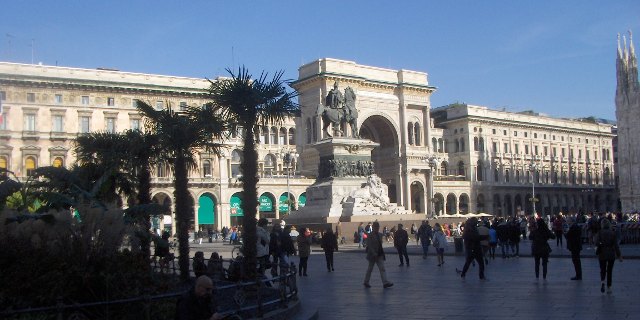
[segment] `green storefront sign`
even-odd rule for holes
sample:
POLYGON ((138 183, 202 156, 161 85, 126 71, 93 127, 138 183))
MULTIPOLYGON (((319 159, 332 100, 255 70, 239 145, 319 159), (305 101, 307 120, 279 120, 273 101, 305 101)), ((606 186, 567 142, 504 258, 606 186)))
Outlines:
POLYGON ((261 195, 259 199, 259 211, 262 212, 270 212, 274 211, 273 208, 273 203, 272 199, 269 196, 265 195, 261 195))
POLYGON ((304 193, 299 196, 298 205, 298 207, 301 208, 305 206, 306 204, 306 193, 304 193))
POLYGON ((284 194, 282 194, 279 199, 279 204, 278 209, 279 207, 279 212, 284 213, 286 213, 288 210, 287 197, 286 193, 284 194))
POLYGON ((230 215, 233 216, 244 216, 244 214, 242 208, 241 209, 242 199, 240 193, 236 193, 231 197, 230 202, 230 206, 231 210, 230 215))

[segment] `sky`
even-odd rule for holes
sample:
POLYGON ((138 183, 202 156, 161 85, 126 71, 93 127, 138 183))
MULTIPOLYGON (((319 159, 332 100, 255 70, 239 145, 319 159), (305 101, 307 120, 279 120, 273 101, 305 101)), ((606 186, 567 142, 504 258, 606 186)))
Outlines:
POLYGON ((484 1, 396 1, 360 0, 342 1, 268 0, 202 1, 68 0, 64 1, 3 1, 0 13, 0 62, 35 63, 82 68, 114 68, 122 71, 190 77, 211 78, 228 75, 226 69, 244 66, 256 77, 263 71, 272 74, 282 69, 286 79, 296 80, 300 65, 322 58, 334 58, 382 68, 415 70, 428 73, 429 84, 438 88, 431 98, 432 108, 458 102, 515 112, 530 110, 556 117, 578 118, 591 116, 615 120, 615 63, 618 33, 636 32, 640 39, 640 0, 603 1, 588 0, 484 1))

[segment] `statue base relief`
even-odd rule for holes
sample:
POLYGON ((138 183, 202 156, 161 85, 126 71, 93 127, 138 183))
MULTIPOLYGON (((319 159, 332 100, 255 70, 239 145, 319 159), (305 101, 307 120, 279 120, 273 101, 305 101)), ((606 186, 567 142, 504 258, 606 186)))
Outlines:
POLYGON ((378 144, 369 140, 352 138, 338 138, 332 137, 318 142, 313 146, 318 152, 318 177, 315 183, 308 187, 306 191, 307 200, 305 206, 283 218, 287 224, 300 225, 334 223, 338 222, 365 221, 419 220, 424 219, 425 214, 412 214, 403 207, 389 201, 388 188, 374 172, 374 165, 371 161, 371 152, 378 144))

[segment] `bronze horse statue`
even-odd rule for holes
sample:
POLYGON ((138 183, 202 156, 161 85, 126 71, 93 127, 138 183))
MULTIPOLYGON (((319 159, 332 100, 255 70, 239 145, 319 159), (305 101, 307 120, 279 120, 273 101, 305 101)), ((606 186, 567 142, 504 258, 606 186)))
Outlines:
POLYGON ((335 133, 342 134, 341 127, 343 123, 350 125, 353 138, 359 138, 357 123, 358 112, 355 106, 356 96, 353 90, 349 86, 345 90, 344 98, 340 101, 339 108, 335 109, 319 103, 316 114, 322 118, 323 122, 323 130, 326 136, 333 137, 327 130, 330 124, 332 127, 332 133, 337 134, 335 133))

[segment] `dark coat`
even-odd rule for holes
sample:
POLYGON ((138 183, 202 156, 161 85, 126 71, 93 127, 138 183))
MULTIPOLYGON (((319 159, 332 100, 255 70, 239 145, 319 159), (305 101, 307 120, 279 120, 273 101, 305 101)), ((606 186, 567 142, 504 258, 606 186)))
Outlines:
POLYGON ((371 262, 376 261, 377 257, 382 257, 384 261, 386 259, 382 245, 382 234, 371 232, 366 240, 367 245, 366 250, 367 255, 366 256, 367 260, 371 262))
POLYGON ((582 241, 581 237, 582 231, 581 227, 576 223, 573 223, 570 227, 568 231, 565 235, 567 242, 567 249, 573 253, 579 253, 582 249, 582 241))
POLYGON ((481 240, 488 239, 488 235, 484 236, 480 235, 476 226, 472 224, 467 224, 464 229, 463 236, 465 249, 468 254, 482 254, 481 240))
POLYGON ((548 243, 548 239, 555 239, 555 235, 550 231, 551 230, 538 228, 531 232, 529 236, 530 240, 532 240, 532 245, 531 249, 533 256, 548 257, 551 251, 551 249, 548 243))
POLYGON ((617 257, 620 257, 621 255, 620 249, 614 231, 610 229, 601 229, 598 233, 596 240, 596 243, 599 249, 598 258, 600 260, 613 260, 617 257))
POLYGON ((408 235, 407 231, 403 229, 398 229, 394 234, 394 246, 397 247, 406 247, 408 243, 408 235))
POLYGON ((296 254, 296 250, 291 236, 285 232, 280 233, 280 254, 285 253, 289 255, 294 255, 296 254))
POLYGON ((323 235, 321 242, 321 246, 325 252, 330 252, 337 251, 338 249, 337 236, 333 233, 328 232, 323 235))
POLYGON ((198 298, 195 293, 195 289, 192 288, 180 297, 177 304, 175 320, 199 320, 210 319, 216 309, 213 299, 209 297, 198 298))

